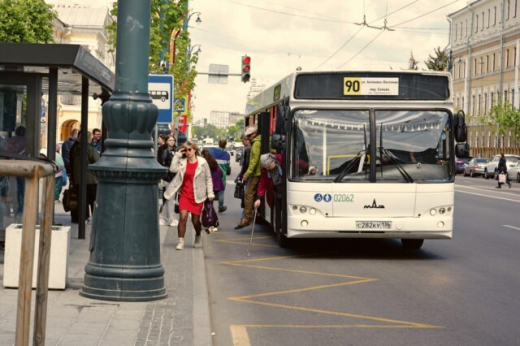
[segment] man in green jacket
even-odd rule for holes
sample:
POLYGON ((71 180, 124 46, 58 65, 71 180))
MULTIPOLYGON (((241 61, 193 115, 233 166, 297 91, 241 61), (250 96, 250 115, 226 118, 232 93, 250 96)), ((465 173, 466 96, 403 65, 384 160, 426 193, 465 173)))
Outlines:
POLYGON ((246 129, 245 134, 251 141, 251 147, 249 165, 247 170, 242 177, 242 181, 247 181, 247 186, 244 198, 244 217, 234 229, 239 229, 247 226, 251 224, 253 216, 253 206, 261 173, 260 167, 261 145, 261 136, 257 134, 257 129, 255 125, 246 129))

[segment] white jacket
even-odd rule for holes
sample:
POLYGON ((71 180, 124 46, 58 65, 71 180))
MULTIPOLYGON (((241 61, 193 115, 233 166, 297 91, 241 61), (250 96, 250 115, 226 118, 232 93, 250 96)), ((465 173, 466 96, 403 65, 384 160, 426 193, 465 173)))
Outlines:
MULTIPOLYGON (((197 156, 198 163, 193 180, 194 198, 196 203, 202 203, 208 198, 214 198, 213 186, 210 167, 205 159, 201 156, 197 156)), ((164 194, 165 199, 170 199, 174 197, 177 192, 181 189, 183 183, 187 165, 187 158, 182 158, 182 153, 178 152, 173 156, 170 168, 170 172, 177 173, 172 181, 168 185, 164 194)))

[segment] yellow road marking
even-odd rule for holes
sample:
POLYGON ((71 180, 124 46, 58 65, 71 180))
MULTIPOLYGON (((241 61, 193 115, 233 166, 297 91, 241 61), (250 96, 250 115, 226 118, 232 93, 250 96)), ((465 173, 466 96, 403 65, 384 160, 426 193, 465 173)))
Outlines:
POLYGON ((232 325, 231 328, 230 326, 233 343, 234 346, 250 346, 251 344, 248 335, 247 331, 246 326, 232 325))

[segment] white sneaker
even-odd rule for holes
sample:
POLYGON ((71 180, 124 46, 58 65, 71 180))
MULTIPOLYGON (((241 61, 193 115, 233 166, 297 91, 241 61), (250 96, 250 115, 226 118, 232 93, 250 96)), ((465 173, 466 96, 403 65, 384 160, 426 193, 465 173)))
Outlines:
POLYGON ((184 238, 179 238, 178 243, 176 247, 176 250, 183 250, 184 248, 184 238))
POLYGON ((169 225, 166 220, 162 219, 161 218, 159 222, 160 226, 167 226, 169 225))
POLYGON ((201 235, 197 235, 195 236, 194 247, 196 248, 200 248, 202 245, 202 239, 201 235))
POLYGON ((178 222, 179 224, 178 220, 173 220, 169 225, 169 226, 174 227, 178 226, 178 222))

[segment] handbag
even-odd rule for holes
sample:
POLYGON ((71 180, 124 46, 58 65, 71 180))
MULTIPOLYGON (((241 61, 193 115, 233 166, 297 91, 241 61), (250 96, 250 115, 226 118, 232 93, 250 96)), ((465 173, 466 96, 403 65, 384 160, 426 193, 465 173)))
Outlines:
POLYGON ((217 227, 219 226, 219 222, 217 214, 213 206, 213 202, 208 199, 204 202, 204 207, 201 220, 203 227, 217 227))
POLYGON ((506 183, 507 177, 508 176, 504 173, 500 173, 498 179, 499 177, 498 182, 501 183, 506 183))
POLYGON ((235 198, 242 199, 244 198, 244 186, 243 182, 236 182, 234 196, 235 198))
POLYGON ((78 191, 76 185, 71 184, 68 189, 64 191, 63 204, 64 210, 67 212, 78 209, 78 191))

